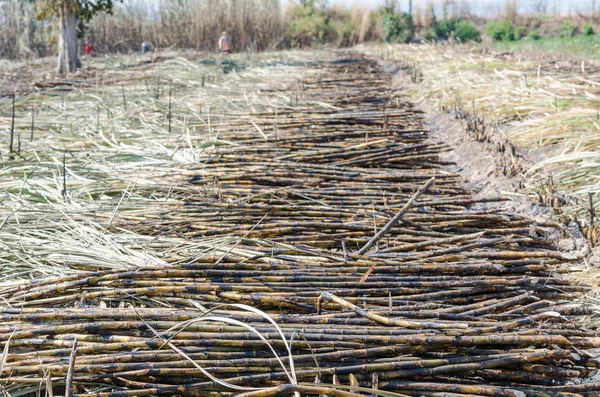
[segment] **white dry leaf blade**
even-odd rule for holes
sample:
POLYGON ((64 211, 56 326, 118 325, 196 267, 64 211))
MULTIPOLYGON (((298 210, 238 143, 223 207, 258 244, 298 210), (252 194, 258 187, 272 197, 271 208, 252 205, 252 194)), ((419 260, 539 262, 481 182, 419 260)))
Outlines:
POLYGON ((0 360, 0 375, 3 373, 4 367, 7 361, 8 353, 9 349, 10 341, 16 330, 12 332, 12 333, 6 342, 5 346, 3 350, 2 356, 0 360))
MULTIPOLYGON (((213 381, 225 387, 230 388, 236 390, 250 391, 251 390, 257 390, 257 388, 248 388, 228 383, 217 378, 212 375, 206 371, 203 367, 198 364, 185 353, 170 342, 163 339, 168 346, 187 360, 206 376, 213 381)), ((162 338, 158 332, 146 322, 146 326, 158 337, 162 338)))
POLYGON ((268 139, 267 137, 262 130, 254 121, 250 120, 251 123, 258 131, 263 137, 266 140, 264 141, 268 141, 268 139))
POLYGON ((250 311, 260 315, 260 316, 264 318, 272 324, 275 328, 279 334, 283 341, 285 346, 288 351, 290 363, 290 369, 292 373, 293 381, 292 383, 297 384, 297 380, 295 372, 293 357, 290 346, 289 345, 282 330, 281 329, 272 318, 265 313, 260 310, 244 304, 230 304, 231 306, 236 307, 250 311))
MULTIPOLYGON (((183 325, 183 328, 194 323, 199 322, 212 321, 223 322, 234 325, 240 326, 249 331, 257 335, 269 348, 281 366, 291 383, 297 384, 295 373, 291 375, 272 346, 266 338, 252 326, 241 321, 221 316, 204 316, 195 319, 189 320, 183 325)), ((289 349, 286 339, 283 337, 282 339, 285 345, 289 349)), ((290 355, 290 367, 293 368, 293 360, 290 355)), ((245 304, 236 307, 244 309, 245 304)), ((174 327, 164 332, 168 332, 175 329, 174 327)), ((233 307, 239 304, 231 304, 233 307)), ((276 326, 279 333, 280 331, 279 327, 276 326)))

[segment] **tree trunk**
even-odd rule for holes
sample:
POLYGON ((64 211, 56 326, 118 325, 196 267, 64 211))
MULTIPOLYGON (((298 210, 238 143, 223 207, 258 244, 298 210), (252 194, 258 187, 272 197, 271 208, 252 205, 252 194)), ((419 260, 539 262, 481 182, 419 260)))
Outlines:
POLYGON ((77 34, 77 18, 71 7, 67 6, 63 6, 59 14, 59 44, 58 67, 58 74, 62 76, 75 71, 82 66, 78 57, 77 34))

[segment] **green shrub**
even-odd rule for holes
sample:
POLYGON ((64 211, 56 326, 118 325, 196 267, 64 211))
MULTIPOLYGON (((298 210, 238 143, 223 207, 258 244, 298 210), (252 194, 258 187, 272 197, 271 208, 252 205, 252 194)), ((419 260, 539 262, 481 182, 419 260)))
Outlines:
POLYGON ((485 26, 486 33, 495 41, 514 41, 515 39, 514 29, 512 23, 506 20, 500 20, 488 22, 485 26))
POLYGON ((291 47, 311 47, 324 42, 329 26, 329 21, 324 9, 318 5, 316 0, 301 0, 299 4, 295 5, 292 11, 292 15, 287 28, 287 39, 291 47))
POLYGON ((591 36, 595 34, 593 27, 588 23, 584 23, 583 27, 582 28, 581 34, 585 36, 591 36))
POLYGON ((481 35, 475 24, 471 21, 462 20, 458 17, 454 17, 449 19, 445 18, 439 21, 435 20, 435 15, 432 16, 432 27, 425 34, 424 38, 427 40, 446 40, 452 37, 456 38, 459 42, 476 41, 480 41, 481 35))
POLYGON ((431 41, 438 40, 438 38, 434 29, 433 28, 429 28, 424 34, 424 39, 427 41, 431 41))
POLYGON ((313 16, 306 16, 295 18, 290 20, 287 32, 291 47, 312 47, 319 43, 322 43, 327 29, 327 22, 325 16, 315 15, 313 16))
POLYGON ((564 20, 560 27, 560 33, 561 37, 572 37, 575 35, 576 29, 572 22, 569 20, 564 20))
POLYGON ((519 41, 526 36, 526 32, 527 30, 524 26, 520 26, 515 28, 514 29, 514 37, 516 41, 519 41))
POLYGON ((335 43, 336 46, 340 47, 344 47, 351 46, 357 43, 358 39, 358 27, 350 20, 343 19, 339 18, 339 19, 331 19, 330 27, 329 31, 327 35, 331 37, 331 41, 335 43))
POLYGON ((466 21, 460 20, 456 25, 454 33, 454 37, 459 41, 464 43, 470 41, 481 41, 481 35, 474 22, 470 21, 466 21))
POLYGON ((242 70, 245 68, 244 66, 239 64, 235 61, 231 59, 225 59, 221 61, 219 66, 224 73, 227 74, 233 71, 237 72, 242 70))
POLYGON ((458 23, 460 22, 460 19, 456 17, 449 19, 445 18, 439 21, 436 20, 434 15, 433 17, 432 24, 432 30, 434 34, 436 39, 442 40, 446 40, 450 38, 455 31, 458 23))
POLYGON ((414 31, 414 26, 412 18, 409 14, 396 14, 386 13, 382 15, 382 38, 385 43, 403 43, 407 42, 412 38, 414 31))
POLYGON ((541 36, 538 29, 534 29, 527 35, 527 39, 532 40, 536 40, 536 41, 541 39, 541 36))

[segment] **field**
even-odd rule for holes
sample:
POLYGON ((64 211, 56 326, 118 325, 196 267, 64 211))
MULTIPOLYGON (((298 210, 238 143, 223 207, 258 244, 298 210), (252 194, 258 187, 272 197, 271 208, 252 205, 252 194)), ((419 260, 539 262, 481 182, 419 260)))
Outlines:
POLYGON ((86 59, 84 70, 66 80, 51 78, 47 61, 1 64, 0 109, 0 319, 0 384, 5 395, 58 395, 117 397, 154 395, 215 396, 331 395, 336 396, 597 396, 600 386, 596 379, 598 338, 591 260, 599 232, 585 208, 598 206, 598 145, 596 64, 571 64, 541 71, 534 62, 452 48, 419 46, 380 47, 369 45, 350 51, 325 50, 246 53, 218 57, 196 52, 167 52, 143 56, 109 56, 86 59), (475 168, 457 147, 469 145, 499 162, 490 166, 520 188, 510 191, 473 187, 475 168), (446 123, 458 122, 468 138, 454 146, 431 119, 434 115, 446 123))

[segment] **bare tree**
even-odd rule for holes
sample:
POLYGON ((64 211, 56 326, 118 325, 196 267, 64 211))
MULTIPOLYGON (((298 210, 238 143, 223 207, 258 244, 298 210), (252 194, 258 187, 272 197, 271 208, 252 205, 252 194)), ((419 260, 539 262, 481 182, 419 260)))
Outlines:
POLYGON ((537 0, 532 3, 532 7, 533 11, 534 12, 538 14, 546 14, 547 12, 548 4, 547 0, 537 0))
POLYGON ((517 16, 518 12, 517 2, 514 0, 506 0, 505 3, 505 18, 512 21, 515 21, 517 16))
POLYGON ((456 14, 456 8, 457 4, 456 0, 444 0, 442 7, 444 20, 451 17, 454 17, 456 14))
POLYGON ((57 71, 59 75, 65 75, 78 69, 81 65, 78 55, 77 39, 78 33, 82 33, 86 25, 97 12, 104 11, 111 11, 113 6, 113 0, 39 0, 37 5, 38 13, 38 17, 43 19, 58 16, 59 23, 58 64, 57 71))

